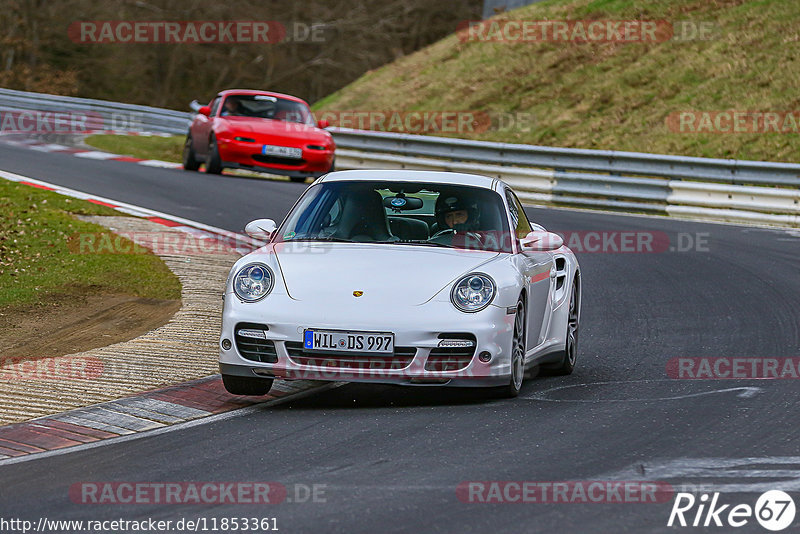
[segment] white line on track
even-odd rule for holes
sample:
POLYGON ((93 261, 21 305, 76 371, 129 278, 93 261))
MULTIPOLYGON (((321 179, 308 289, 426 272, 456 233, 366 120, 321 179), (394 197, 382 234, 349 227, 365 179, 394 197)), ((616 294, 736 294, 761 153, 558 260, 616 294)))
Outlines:
POLYGON ((613 381, 575 384, 552 388, 521 397, 521 399, 551 402, 594 403, 601 402, 642 402, 672 400, 678 400, 709 395, 739 391, 738 398, 751 398, 765 390, 759 387, 745 386, 710 390, 673 396, 641 398, 620 398, 610 399, 600 398, 578 399, 565 399, 547 398, 547 394, 573 388, 636 383, 652 383, 657 382, 678 384, 675 379, 660 379, 654 380, 613 381))
POLYGON ((73 154, 76 157, 91 159, 100 160, 104 160, 121 157, 120 155, 106 152, 94 151, 88 151, 86 152, 81 152, 73 154))
POLYGON ((598 478, 605 479, 633 481, 638 480, 651 480, 668 481, 677 491, 735 493, 760 493, 775 489, 789 492, 800 491, 800 456, 766 456, 762 457, 730 458, 711 457, 707 458, 680 458, 647 460, 633 464, 621 470, 602 475, 598 478))
POLYGON ((182 167, 182 164, 178 163, 168 162, 157 160, 144 160, 137 162, 140 165, 149 166, 149 167, 172 168, 176 169, 182 167))

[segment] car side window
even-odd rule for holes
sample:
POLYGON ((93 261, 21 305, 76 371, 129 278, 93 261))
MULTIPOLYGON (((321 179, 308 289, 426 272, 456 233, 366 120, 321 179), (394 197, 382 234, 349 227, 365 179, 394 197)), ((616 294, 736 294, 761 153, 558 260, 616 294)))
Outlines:
POLYGON ((532 230, 530 223, 519 200, 513 192, 509 189, 506 190, 506 195, 513 226, 515 227, 515 232, 518 239, 521 239, 528 235, 532 230))
POLYGON ((216 97, 212 102, 210 111, 210 115, 211 117, 215 116, 218 108, 221 101, 221 97, 216 97))

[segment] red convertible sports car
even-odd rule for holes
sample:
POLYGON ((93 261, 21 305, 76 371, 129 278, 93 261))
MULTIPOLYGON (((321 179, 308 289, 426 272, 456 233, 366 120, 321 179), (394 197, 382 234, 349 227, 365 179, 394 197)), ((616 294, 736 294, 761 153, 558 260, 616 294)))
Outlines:
POLYGON ((317 177, 333 170, 335 145, 331 134, 322 128, 328 127, 327 121, 316 122, 306 102, 293 96, 256 90, 228 90, 220 92, 207 106, 200 107, 189 129, 183 152, 183 165, 185 170, 196 171, 203 163, 207 173, 218 174, 225 168, 239 168, 289 176, 292 181, 303 181, 308 177, 317 177))

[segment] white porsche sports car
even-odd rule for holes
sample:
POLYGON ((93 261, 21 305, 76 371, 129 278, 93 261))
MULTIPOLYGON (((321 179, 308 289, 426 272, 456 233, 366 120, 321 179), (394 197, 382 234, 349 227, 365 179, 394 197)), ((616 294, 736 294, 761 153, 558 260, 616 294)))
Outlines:
POLYGON ((330 173, 313 182, 280 225, 266 218, 248 223, 246 233, 269 243, 236 261, 226 283, 220 349, 220 369, 226 390, 238 395, 263 395, 269 392, 274 378, 370 382, 410 385, 495 386, 505 395, 517 396, 527 368, 547 369, 558 374, 570 374, 575 366, 580 316, 581 280, 578 262, 559 236, 529 221, 515 193, 501 180, 476 175, 421 171, 361 170, 330 173))

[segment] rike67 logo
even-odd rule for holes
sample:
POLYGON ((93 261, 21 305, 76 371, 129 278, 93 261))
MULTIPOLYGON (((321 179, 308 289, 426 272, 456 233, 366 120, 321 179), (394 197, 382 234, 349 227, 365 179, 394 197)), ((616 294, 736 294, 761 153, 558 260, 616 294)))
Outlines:
POLYGON ((796 512, 796 506, 791 496, 781 490, 770 490, 759 496, 754 506, 744 503, 734 505, 728 504, 718 504, 720 493, 714 493, 712 497, 704 493, 697 498, 694 494, 681 492, 677 494, 666 526, 697 527, 730 527, 737 528, 747 525, 754 519, 764 528, 771 531, 781 531, 789 527, 793 523, 796 512))

